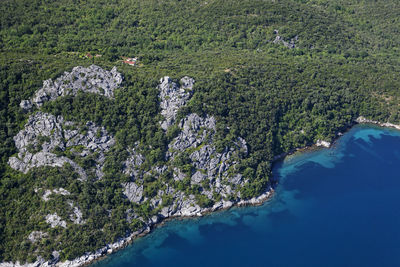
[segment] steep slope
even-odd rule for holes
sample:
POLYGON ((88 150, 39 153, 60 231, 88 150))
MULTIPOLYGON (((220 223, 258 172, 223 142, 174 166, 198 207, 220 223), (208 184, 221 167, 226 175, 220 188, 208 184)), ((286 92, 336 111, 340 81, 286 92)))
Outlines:
POLYGON ((271 173, 273 160, 283 154, 314 143, 325 144, 332 141, 362 116, 369 120, 399 124, 400 70, 398 47, 399 11, 397 1, 389 0, 366 1, 264 0, 191 1, 185 0, 48 1, 4 0, 0 6, 0 130, 0 262, 39 262, 72 260, 78 257, 77 264, 110 252, 163 218, 176 216, 195 215, 235 204, 256 202, 267 196, 270 188, 275 182, 271 173), (125 57, 138 57, 137 64, 132 66, 122 63, 125 57))

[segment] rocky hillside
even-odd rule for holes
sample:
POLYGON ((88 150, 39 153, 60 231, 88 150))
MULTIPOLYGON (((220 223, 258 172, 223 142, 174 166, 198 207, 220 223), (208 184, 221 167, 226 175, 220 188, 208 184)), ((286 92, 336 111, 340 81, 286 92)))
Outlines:
MULTIPOLYGON (((181 108, 185 106, 194 93, 195 79, 185 76, 178 83, 167 77, 162 77, 158 86, 160 110, 162 120, 158 123, 166 135, 170 128, 175 128, 175 137, 167 144, 163 163, 145 167, 146 157, 141 151, 150 150, 138 141, 128 147, 125 152, 126 157, 122 165, 122 173, 127 177, 127 181, 121 183, 121 195, 131 203, 131 208, 125 210, 124 220, 137 225, 137 232, 127 232, 127 236, 122 238, 117 245, 109 244, 94 253, 88 253, 85 257, 66 262, 67 265, 78 265, 109 252, 110 246, 118 247, 138 233, 149 230, 151 226, 168 217, 189 216, 200 216, 206 212, 229 207, 237 203, 241 204, 249 202, 242 199, 240 190, 251 182, 239 172, 238 165, 248 152, 246 141, 239 137, 227 145, 223 146, 217 144, 216 133, 216 120, 213 116, 190 113, 178 120, 178 114, 181 108), (145 205, 152 216, 145 216, 142 211, 145 205)), ((115 138, 102 127, 89 121, 84 124, 66 120, 62 117, 42 112, 40 108, 44 102, 68 95, 74 96, 79 90, 112 98, 114 90, 121 86, 122 76, 114 67, 110 72, 93 65, 88 68, 76 67, 70 73, 66 72, 54 81, 47 80, 31 100, 24 100, 20 107, 31 113, 24 127, 14 138, 18 154, 9 158, 9 166, 19 172, 28 173, 43 167, 64 168, 68 166, 74 172, 70 174, 82 183, 91 183, 104 177, 103 169, 108 157, 112 157, 112 150, 116 143, 115 138)), ((36 244, 47 238, 51 228, 61 228, 68 229, 76 225, 85 225, 87 211, 80 209, 79 196, 73 200, 71 193, 63 188, 41 188, 35 188, 35 192, 45 203, 56 197, 66 204, 67 212, 55 209, 48 210, 41 219, 49 228, 38 227, 26 235, 26 240, 32 244, 36 244)), ((60 262, 60 251, 53 250, 51 263, 60 262)), ((270 188, 266 188, 265 194, 249 201, 256 202, 268 197, 270 188)), ((45 264, 44 256, 39 253, 36 263, 45 264)))
POLYGON ((272 165, 275 159, 299 148, 311 145, 328 146, 357 120, 396 125, 400 123, 400 62, 398 53, 400 16, 397 0, 364 1, 352 0, 311 1, 285 0, 274 1, 252 0, 174 1, 123 0, 111 1, 54 1, 6 0, 1 3, 0 52, 0 262, 36 262, 40 264, 62 262, 72 265, 79 265, 112 251, 166 217, 203 214, 208 211, 248 202, 256 203, 267 196, 273 182, 272 165), (123 62, 132 57, 136 58, 134 67, 123 62))
POLYGON ((70 164, 78 174, 81 180, 86 180, 87 175, 84 169, 71 159, 71 157, 82 158, 93 156, 96 152, 94 171, 97 178, 101 178, 103 174, 101 170, 104 163, 104 153, 108 151, 115 142, 113 138, 101 127, 97 127, 91 121, 82 127, 78 127, 75 123, 68 121, 64 121, 62 116, 56 117, 53 115, 45 113, 39 111, 29 117, 28 121, 23 129, 14 138, 15 144, 18 150, 18 155, 9 159, 9 165, 14 169, 26 173, 33 168, 44 166, 61 167, 65 164, 70 164))

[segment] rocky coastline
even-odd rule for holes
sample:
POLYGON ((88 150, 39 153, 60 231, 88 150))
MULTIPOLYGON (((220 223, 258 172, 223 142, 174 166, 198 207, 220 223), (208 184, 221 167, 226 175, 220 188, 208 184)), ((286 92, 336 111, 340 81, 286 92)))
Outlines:
MULTIPOLYGON (((172 219, 203 216, 208 213, 237 206, 261 204, 272 195, 273 190, 270 185, 260 196, 244 200, 239 191, 250 182, 238 172, 237 165, 248 152, 247 142, 240 136, 221 147, 217 147, 216 131, 216 120, 213 116, 191 113, 177 121, 177 115, 179 110, 186 105, 193 94, 194 79, 186 76, 176 82, 167 76, 162 78, 158 86, 161 114, 165 118, 158 123, 166 133, 172 126, 179 130, 178 135, 169 142, 164 165, 154 166, 145 171, 141 167, 146 160, 138 142, 127 149, 128 157, 123 164, 123 173, 129 177, 130 181, 122 183, 123 193, 130 202, 140 205, 146 201, 150 204, 151 208, 159 210, 151 218, 139 216, 133 209, 126 210, 126 218, 129 223, 133 218, 142 222, 142 228, 124 237, 93 252, 88 252, 74 260, 61 262, 59 251, 53 251, 52 260, 47 261, 38 255, 36 262, 29 264, 2 262, 0 266, 81 266, 103 257, 125 246, 138 237, 146 234, 162 222, 172 219), (172 184, 185 182, 200 189, 198 193, 187 193, 167 182, 151 197, 145 194, 145 177, 150 175, 157 179, 167 171, 172 172, 172 184), (171 197, 173 202, 169 204, 163 204, 163 196, 171 197), (186 170, 189 165, 191 170, 186 170)), ((70 73, 66 72, 54 82, 47 80, 32 99, 22 101, 20 106, 26 112, 31 112, 25 127, 13 138, 19 153, 8 160, 10 167, 25 174, 33 168, 47 166, 60 168, 69 163, 78 175, 78 180, 85 183, 88 171, 98 180, 102 179, 106 152, 115 145, 115 138, 103 128, 91 122, 81 125, 71 121, 67 121, 62 117, 40 111, 41 103, 68 95, 75 96, 79 90, 95 94, 102 94, 106 97, 113 97, 113 91, 119 87, 123 78, 115 67, 109 72, 93 65, 88 68, 75 67, 70 73), (79 164, 80 159, 95 155, 96 166, 91 169, 84 169, 79 164), (67 85, 74 90, 67 90, 67 85), (84 84, 91 85, 80 88, 84 84)), ((85 224, 86 221, 77 203, 66 200, 70 208, 68 218, 54 211, 44 216, 45 222, 52 228, 58 227, 66 229, 73 224, 85 224)), ((43 201, 49 201, 54 194, 63 197, 71 194, 63 188, 35 188, 35 193, 39 195, 43 201)), ((32 243, 38 242, 49 234, 35 229, 27 238, 32 243)))
MULTIPOLYGON (((0 267, 13 266, 58 266, 67 267, 87 265, 131 244, 136 239, 147 234, 169 220, 203 216, 212 212, 225 210, 235 206, 260 205, 272 197, 274 191, 272 182, 261 195, 248 199, 241 197, 240 190, 250 182, 238 172, 237 167, 240 161, 248 152, 247 142, 239 136, 222 149, 218 149, 216 143, 216 119, 208 114, 201 116, 194 112, 177 121, 178 110, 187 104, 193 94, 194 79, 186 76, 176 82, 166 76, 162 77, 158 86, 161 114, 165 118, 158 123, 166 133, 172 126, 179 130, 177 136, 169 143, 164 165, 156 166, 145 172, 140 168, 146 159, 140 150, 140 145, 136 142, 127 151, 129 155, 124 164, 123 172, 130 180, 121 184, 125 197, 133 203, 139 205, 148 200, 152 209, 157 209, 157 214, 149 218, 141 217, 131 210, 127 210, 127 220, 137 219, 144 223, 142 228, 93 252, 87 252, 83 255, 70 261, 60 262, 59 251, 53 251, 53 260, 47 261, 38 256, 36 262, 23 264, 8 262, 0 263, 0 267), (153 197, 147 197, 144 193, 144 175, 152 175, 157 178, 168 170, 172 171, 173 182, 180 182, 186 179, 200 188, 200 197, 213 203, 205 207, 201 205, 193 194, 187 194, 167 183, 153 197), (193 172, 187 172, 179 163, 181 155, 185 155, 186 165, 191 165, 193 172), (164 196, 172 197, 174 203, 164 206, 162 200, 164 196)), ((19 154, 9 159, 10 167, 26 174, 30 169, 42 166, 61 167, 65 164, 71 165, 83 183, 87 179, 88 170, 98 179, 102 179, 106 152, 116 143, 115 138, 102 127, 96 125, 91 121, 82 126, 70 121, 66 121, 63 117, 45 113, 39 110, 31 114, 24 128, 13 138, 19 154), (86 170, 70 159, 71 154, 77 159, 90 155, 95 155, 96 167, 86 170)), ((39 109, 44 102, 68 95, 76 95, 79 90, 112 98, 114 90, 122 84, 123 76, 114 68, 109 72, 93 65, 88 68, 76 67, 54 81, 47 80, 32 99, 22 101, 20 107, 27 112, 31 112, 34 106, 39 109)), ((56 212, 46 215, 46 221, 50 227, 60 227, 67 228, 71 223, 84 225, 85 221, 79 208, 79 203, 69 203, 72 212, 69 219, 61 218, 56 212)), ((330 148, 334 140, 319 140, 303 148, 298 148, 274 157, 273 161, 280 160, 287 156, 296 152, 321 147, 330 148)), ((65 196, 71 194, 63 188, 56 189, 38 188, 34 190, 46 202, 54 194, 65 196)), ((369 120, 360 115, 349 128, 356 123, 368 123, 400 130, 400 125, 369 120)), ((40 241, 48 233, 34 230, 27 238, 32 242, 40 241)), ((343 134, 337 133, 336 139, 343 134)))
POLYGON ((317 142, 313 143, 311 143, 303 147, 293 149, 287 152, 278 155, 273 158, 274 163, 275 162, 281 160, 290 155, 292 155, 295 153, 310 151, 321 148, 329 148, 333 146, 338 138, 341 136, 355 125, 360 124, 371 124, 376 125, 380 127, 390 128, 398 130, 400 130, 400 125, 395 124, 387 122, 385 123, 373 120, 367 119, 363 116, 359 116, 358 118, 353 121, 355 122, 351 124, 342 132, 338 132, 335 137, 335 139, 331 141, 317 140, 317 142))
MULTIPOLYGON (((273 187, 269 187, 263 194, 256 198, 253 198, 249 200, 241 200, 237 202, 226 201, 222 201, 209 208, 204 208, 192 214, 184 215, 160 217, 150 223, 144 228, 125 237, 121 238, 116 242, 107 245, 93 252, 88 252, 80 257, 70 261, 61 262, 53 261, 44 261, 43 259, 39 259, 35 262, 30 264, 25 264, 6 262, 0 263, 0 267, 20 267, 54 266, 67 267, 87 266, 96 261, 101 260, 119 250, 124 248, 132 243, 139 238, 151 233, 154 228, 161 227, 167 222, 171 220, 199 217, 215 212, 226 210, 236 206, 254 206, 261 205, 270 199, 273 195, 274 191, 273 187)), ((374 124, 379 126, 392 128, 400 130, 400 125, 369 120, 361 116, 355 120, 355 124, 374 124)), ((274 157, 274 161, 281 160, 287 156, 297 152, 318 148, 322 147, 316 143, 302 148, 298 148, 286 153, 274 157)), ((343 134, 338 134, 337 137, 339 137, 343 134)), ((332 145, 330 142, 328 148, 332 145)), ((354 124, 349 127, 350 129, 354 124)))
POLYGON ((270 187, 258 197, 247 200, 241 200, 237 202, 225 201, 221 201, 220 203, 216 203, 212 208, 203 208, 199 211, 190 214, 167 217, 158 217, 141 230, 134 232, 123 238, 121 238, 116 242, 107 245, 93 252, 88 252, 80 257, 70 261, 59 262, 57 259, 52 261, 46 261, 40 258, 36 262, 21 264, 18 262, 14 263, 10 262, 6 262, 0 263, 0 267, 37 267, 41 266, 45 267, 49 266, 70 267, 86 266, 96 261, 103 259, 109 255, 129 245, 139 238, 148 234, 157 227, 160 227, 169 220, 191 218, 204 216, 213 212, 227 210, 235 206, 248 206, 252 205, 254 206, 262 204, 271 198, 274 192, 274 188, 270 187))
MULTIPOLYGON (((234 203, 229 201, 223 201, 222 203, 218 203, 210 208, 205 208, 193 214, 174 216, 161 218, 157 218, 157 221, 149 225, 141 231, 135 232, 124 238, 122 238, 116 242, 108 245, 100 249, 93 253, 88 253, 85 255, 71 261, 68 261, 57 264, 54 266, 67 267, 71 267, 86 266, 96 261, 103 259, 108 256, 117 251, 124 248, 132 243, 139 238, 144 236, 152 232, 155 228, 164 226, 162 225, 171 220, 181 220, 189 218, 201 217, 214 212, 222 211, 227 210, 235 206, 239 207, 244 206, 254 206, 261 205, 271 198, 275 190, 270 186, 263 194, 256 198, 253 198, 249 200, 243 200, 234 203)), ((45 266, 53 266, 51 265, 42 265, 45 266)))
POLYGON ((373 124, 377 125, 381 127, 393 128, 399 130, 400 130, 400 125, 393 124, 388 122, 384 123, 378 121, 366 119, 365 117, 361 116, 359 116, 356 120, 357 123, 362 124, 373 124))

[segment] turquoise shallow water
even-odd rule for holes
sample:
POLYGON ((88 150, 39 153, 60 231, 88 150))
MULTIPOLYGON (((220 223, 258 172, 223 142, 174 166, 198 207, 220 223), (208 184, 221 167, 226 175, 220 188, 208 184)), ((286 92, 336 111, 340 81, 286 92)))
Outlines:
POLYGON ((332 149, 324 149, 293 156, 275 166, 274 172, 280 182, 273 198, 262 206, 254 207, 235 208, 200 218, 172 221, 148 235, 136 241, 130 246, 95 264, 96 267, 123 266, 400 266, 400 131, 364 126, 356 126, 341 138, 332 149))

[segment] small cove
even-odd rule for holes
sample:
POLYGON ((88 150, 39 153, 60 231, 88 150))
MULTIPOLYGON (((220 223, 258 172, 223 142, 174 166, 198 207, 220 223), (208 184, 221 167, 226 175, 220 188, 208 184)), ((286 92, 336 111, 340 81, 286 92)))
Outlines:
POLYGON ((124 249, 91 266, 99 267, 122 266, 295 266, 400 266, 400 131, 364 125, 359 125, 354 127, 336 142, 333 148, 301 153, 289 157, 275 166, 274 173, 280 181, 274 196, 262 206, 235 208, 198 218, 171 221, 124 249))

